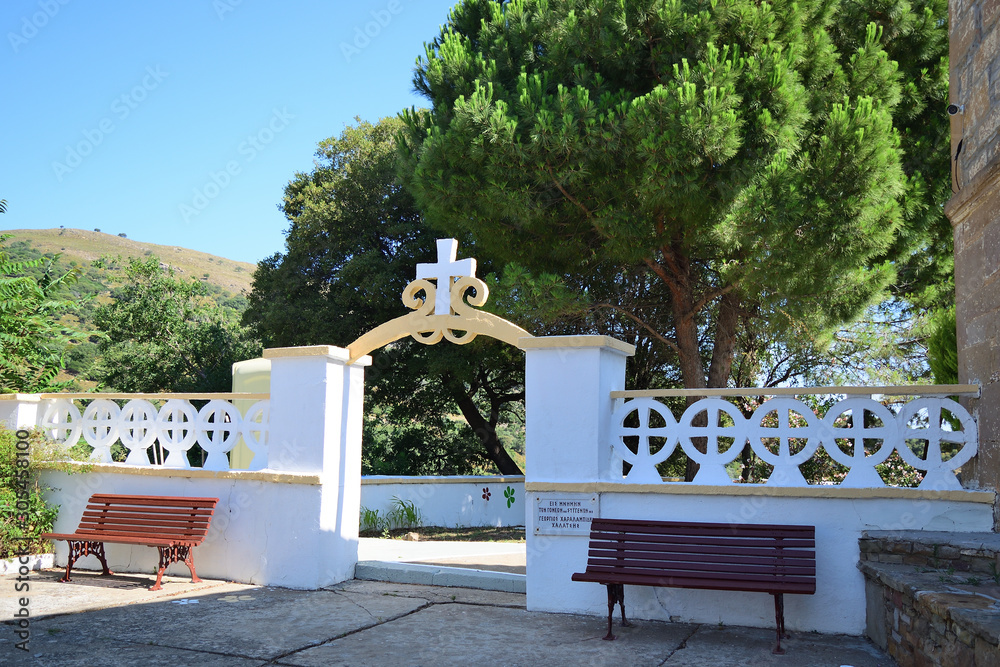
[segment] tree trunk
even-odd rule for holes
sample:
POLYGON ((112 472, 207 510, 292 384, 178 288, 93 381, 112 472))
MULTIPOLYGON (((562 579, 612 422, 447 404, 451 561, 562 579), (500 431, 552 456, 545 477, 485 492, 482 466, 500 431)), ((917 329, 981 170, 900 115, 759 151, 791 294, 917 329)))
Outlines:
POLYGON ((481 415, 478 408, 470 396, 464 392, 453 389, 453 395, 463 415, 482 443, 486 456, 495 464, 502 475, 523 475, 522 471, 510 456, 496 434, 495 427, 481 415))

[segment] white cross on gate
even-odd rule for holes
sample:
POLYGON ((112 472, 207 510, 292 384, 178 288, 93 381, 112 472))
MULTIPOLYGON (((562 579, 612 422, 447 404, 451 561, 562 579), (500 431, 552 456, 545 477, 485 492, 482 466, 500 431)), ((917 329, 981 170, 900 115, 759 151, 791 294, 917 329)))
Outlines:
POLYGON ((458 242, 454 239, 437 239, 437 246, 438 262, 433 264, 421 263, 417 265, 417 279, 436 279, 435 315, 449 315, 451 311, 451 297, 452 277, 474 277, 476 268, 476 260, 471 258, 456 261, 458 242))

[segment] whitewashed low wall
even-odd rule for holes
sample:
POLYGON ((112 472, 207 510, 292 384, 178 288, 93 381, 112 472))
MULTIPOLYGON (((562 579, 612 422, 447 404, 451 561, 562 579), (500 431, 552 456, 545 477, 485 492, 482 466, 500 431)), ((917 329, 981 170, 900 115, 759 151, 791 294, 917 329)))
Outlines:
MULTIPOLYGON (((94 466, 94 471, 69 474, 53 470, 42 471, 42 482, 50 487, 46 500, 60 506, 54 533, 74 533, 90 496, 95 493, 213 497, 219 498, 205 543, 194 549, 195 566, 200 577, 303 589, 314 589, 353 577, 353 565, 357 559, 357 504, 353 505, 350 518, 331 507, 329 513, 323 512, 323 490, 319 475, 265 472, 162 471, 147 467, 94 466)), ((106 548, 109 567, 115 571, 155 573, 158 566, 157 548, 107 543, 106 548)), ((55 542, 56 567, 66 566, 68 549, 66 541, 55 542)), ((100 570, 100 565, 95 556, 80 557, 73 569, 100 570)), ((167 575, 190 576, 184 563, 174 563, 167 570, 167 575)))
MULTIPOLYGON (((694 487, 690 485, 550 484, 529 482, 526 501, 529 508, 540 501, 580 498, 585 504, 596 496, 598 517, 723 523, 815 525, 817 552, 817 586, 816 595, 785 595, 785 619, 789 630, 862 635, 865 627, 865 591, 863 578, 857 567, 860 558, 858 540, 863 530, 935 530, 959 532, 992 530, 992 493, 957 491, 922 491, 910 489, 840 489, 836 488, 778 489, 761 487, 694 487)), ((529 610, 606 615, 608 599, 603 585, 570 581, 571 574, 586 569, 588 536, 535 534, 537 513, 527 512, 527 605, 529 610)), ((626 610, 629 617, 698 623, 774 627, 773 597, 764 594, 626 586, 626 610)))
POLYGON ((516 526, 525 525, 524 477, 518 476, 415 476, 411 477, 393 476, 364 476, 361 481, 361 506, 373 510, 384 516, 395 507, 394 498, 413 504, 420 512, 422 525, 447 527, 516 526))

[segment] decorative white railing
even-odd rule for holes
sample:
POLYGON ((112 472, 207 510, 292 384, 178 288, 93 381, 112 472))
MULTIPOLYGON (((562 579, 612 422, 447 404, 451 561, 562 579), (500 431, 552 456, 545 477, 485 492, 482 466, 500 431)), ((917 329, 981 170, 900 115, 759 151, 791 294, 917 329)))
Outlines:
POLYGON ((977 425, 964 407, 946 396, 980 395, 977 385, 897 387, 825 387, 805 389, 715 389, 611 392, 616 405, 613 417, 612 461, 606 477, 633 483, 665 483, 656 468, 680 446, 684 453, 701 466, 692 483, 717 485, 733 483, 725 467, 739 456, 748 442, 755 455, 773 468, 766 484, 774 486, 807 486, 807 482, 799 467, 823 448, 835 462, 850 468, 840 487, 881 487, 886 486, 875 467, 884 462, 895 450, 906 464, 925 473, 918 488, 937 490, 962 488, 954 471, 976 454, 978 445, 977 425), (795 396, 810 394, 844 396, 821 417, 795 396), (668 407, 656 399, 671 396, 702 396, 676 420, 668 407), (749 419, 726 396, 775 396, 756 407, 749 419), (885 403, 872 399, 876 396, 918 396, 893 412, 885 403), (704 452, 694 445, 694 438, 702 438, 704 452), (626 476, 623 470, 623 461, 632 465, 626 476), (637 446, 634 453, 626 440, 637 446))
POLYGON ((113 464, 112 446, 119 441, 128 454, 122 465, 150 466, 183 469, 193 468, 186 454, 197 443, 206 453, 202 469, 218 471, 231 469, 228 453, 242 441, 254 455, 248 469, 259 470, 267 466, 267 438, 269 415, 268 394, 213 393, 207 394, 79 394, 43 394, 38 424, 49 437, 65 447, 75 446, 82 438, 92 449, 90 461, 113 464), (250 405, 243 411, 233 404, 234 400, 250 405), (200 410, 191 401, 207 401, 200 410), (78 402, 87 402, 81 412, 78 402))

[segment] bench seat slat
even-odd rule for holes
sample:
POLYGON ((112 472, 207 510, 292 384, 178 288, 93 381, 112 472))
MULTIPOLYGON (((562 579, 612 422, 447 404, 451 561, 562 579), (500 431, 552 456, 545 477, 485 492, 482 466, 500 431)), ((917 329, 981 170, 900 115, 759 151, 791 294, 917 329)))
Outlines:
POLYGON ((655 578, 663 576, 680 579, 685 578, 694 580, 703 579, 714 579, 738 581, 758 581, 762 582, 777 581, 788 581, 793 582, 804 581, 814 578, 813 574, 803 573, 757 573, 741 570, 693 570, 693 569, 643 565, 638 563, 631 566, 624 567, 593 565, 589 566, 586 572, 601 573, 607 575, 634 575, 655 578))
POLYGON ((815 594, 815 580, 809 580, 798 582, 772 580, 763 582, 741 579, 702 578, 698 579, 685 577, 657 576, 649 576, 626 573, 615 573, 610 575, 606 573, 589 572, 573 574, 572 579, 576 581, 590 582, 602 584, 613 583, 636 585, 715 590, 728 590, 749 592, 815 594))
POLYGON ((98 542, 104 541, 108 542, 149 546, 200 546, 200 541, 178 539, 160 539, 153 537, 112 536, 108 539, 103 539, 109 536, 82 533, 66 534, 56 534, 52 533, 43 535, 46 539, 98 542))
POLYGON ((201 530, 165 530, 151 526, 122 526, 95 528, 91 526, 81 526, 75 531, 82 535, 146 535, 161 536, 168 539, 180 538, 191 539, 204 539, 207 531, 201 530))

